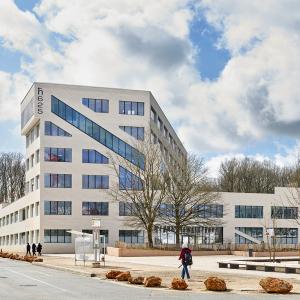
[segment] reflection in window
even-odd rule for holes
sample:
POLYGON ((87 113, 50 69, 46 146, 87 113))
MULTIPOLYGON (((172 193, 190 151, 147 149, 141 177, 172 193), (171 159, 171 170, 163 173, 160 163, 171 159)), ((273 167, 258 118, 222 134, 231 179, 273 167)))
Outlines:
POLYGON ((120 166, 119 169, 119 189, 122 190, 129 189, 138 190, 142 190, 143 186, 142 184, 142 180, 137 176, 131 173, 131 172, 120 166))
POLYGON ((108 202, 82 202, 82 215, 97 215, 108 216, 108 202))
POLYGON ((119 101, 119 114, 132 115, 138 115, 143 116, 144 114, 144 103, 142 102, 123 101, 122 101, 119 101))
POLYGON ((109 163, 109 159, 105 156, 97 151, 92 149, 83 149, 82 152, 82 162, 85 163, 105 164, 107 164, 109 163))
POLYGON ((46 173, 44 176, 44 187, 47 188, 72 188, 72 175, 70 174, 58 174, 46 173))
POLYGON ((119 230, 119 241, 129 244, 143 244, 144 242, 144 231, 132 230, 119 230))
POLYGON ((110 149, 121 156, 142 169, 144 168, 144 158, 143 154, 138 151, 130 145, 121 140, 108 131, 103 128, 69 106, 52 95, 51 98, 51 111, 65 120, 69 123, 110 149), (66 113, 60 113, 59 107, 62 106, 62 110, 66 113), (124 144, 125 146, 125 156, 124 153, 124 144))
POLYGON ((60 162, 72 162, 72 149, 70 148, 52 148, 46 147, 44 150, 44 159, 45 161, 60 162))
POLYGON ((71 137, 71 134, 70 134, 53 123, 48 121, 45 121, 45 135, 48 136, 60 136, 71 137))
POLYGON ((47 215, 71 215, 72 213, 72 202, 70 201, 44 201, 44 214, 47 215))
POLYGON ((82 188, 85 189, 108 189, 109 187, 109 176, 107 175, 82 175, 82 188))
POLYGON ((44 243, 70 243, 72 242, 71 237, 71 233, 67 232, 71 229, 45 229, 44 232, 44 243))
POLYGON ((109 111, 109 100, 105 99, 99 99, 83 98, 82 100, 82 104, 84 105, 95 112, 102 113, 108 113, 109 111))
POLYGON ((121 129, 138 140, 144 140, 144 127, 140 127, 126 126, 119 126, 120 130, 121 129))

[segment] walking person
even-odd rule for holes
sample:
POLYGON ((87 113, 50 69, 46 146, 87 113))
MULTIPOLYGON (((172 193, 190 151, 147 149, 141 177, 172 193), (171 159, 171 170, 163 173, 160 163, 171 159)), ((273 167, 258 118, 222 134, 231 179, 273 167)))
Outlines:
POLYGON ((190 279, 190 275, 188 270, 188 266, 191 266, 193 262, 192 261, 192 256, 191 252, 192 252, 190 248, 189 249, 187 243, 183 243, 181 251, 179 258, 180 261, 181 259, 182 265, 182 269, 181 278, 184 279, 186 274, 187 279, 190 279))
POLYGON ((38 256, 41 256, 42 246, 40 243, 38 243, 37 248, 38 256))
POLYGON ((31 256, 31 247, 29 243, 27 243, 26 250, 26 256, 29 255, 31 256))
POLYGON ((36 256, 36 245, 34 242, 32 245, 32 250, 33 256, 36 256))

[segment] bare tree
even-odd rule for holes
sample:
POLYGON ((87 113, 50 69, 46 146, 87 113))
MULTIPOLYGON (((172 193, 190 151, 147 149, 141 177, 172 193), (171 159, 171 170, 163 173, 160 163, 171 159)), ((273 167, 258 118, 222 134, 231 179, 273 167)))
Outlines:
POLYGON ((180 235, 184 227, 201 226, 206 227, 219 225, 220 223, 215 217, 205 216, 206 207, 215 203, 218 197, 218 193, 214 192, 207 177, 207 170, 204 166, 203 160, 199 159, 193 155, 175 160, 169 160, 166 164, 167 172, 165 173, 166 189, 166 201, 161 205, 160 220, 160 224, 168 226, 174 230, 176 239, 176 244, 180 245, 180 235))
POLYGON ((1 153, 0 156, 0 202, 11 202, 16 200, 20 198, 24 195, 25 185, 25 166, 22 154, 18 153, 1 153))
MULTIPOLYGON (((226 192, 262 193, 274 193, 274 188, 277 186, 288 186, 291 177, 294 171, 290 168, 276 166, 272 161, 265 161, 261 162, 248 157, 241 159, 234 158, 226 161, 221 164, 219 172, 220 173, 219 180, 219 190, 226 192)), ((299 172, 300 174, 300 167, 299 172)))
POLYGON ((109 193, 116 201, 125 203, 126 207, 131 211, 126 222, 127 224, 136 228, 143 228, 147 234, 148 245, 151 249, 154 246, 153 239, 154 226, 159 214, 161 204, 165 198, 166 191, 164 177, 163 157, 158 145, 150 142, 150 135, 146 134, 143 141, 137 141, 134 149, 131 154, 133 163, 119 157, 111 156, 111 160, 115 173, 119 179, 111 188, 109 193))

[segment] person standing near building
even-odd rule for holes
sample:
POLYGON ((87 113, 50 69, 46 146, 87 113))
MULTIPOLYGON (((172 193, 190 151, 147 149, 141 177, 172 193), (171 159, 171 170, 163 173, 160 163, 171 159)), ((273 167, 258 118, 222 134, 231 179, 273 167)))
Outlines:
POLYGON ((33 256, 36 256, 36 245, 34 242, 32 245, 32 250, 33 256))
POLYGON ((26 250, 26 256, 29 255, 31 256, 31 247, 29 243, 27 243, 26 250))
POLYGON ((189 249, 187 243, 183 243, 181 252, 179 258, 182 262, 182 272, 181 276, 183 280, 184 279, 186 274, 188 280, 189 278, 190 280, 190 275, 187 267, 192 265, 192 256, 191 252, 192 252, 190 248, 189 249))
POLYGON ((40 243, 38 243, 37 248, 38 256, 41 256, 42 246, 40 243))

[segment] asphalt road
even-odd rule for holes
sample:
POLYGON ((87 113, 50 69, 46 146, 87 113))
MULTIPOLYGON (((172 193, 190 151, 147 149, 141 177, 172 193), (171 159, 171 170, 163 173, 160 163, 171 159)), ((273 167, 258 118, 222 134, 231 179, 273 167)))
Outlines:
MULTIPOLYGON (((229 293, 216 293, 211 294, 205 293, 201 294, 189 292, 182 292, 154 289, 149 289, 141 287, 134 287, 113 283, 95 278, 91 278, 67 272, 50 269, 22 262, 8 260, 0 258, 0 300, 13 299, 11 300, 23 299, 38 300, 43 299, 60 300, 79 299, 83 300, 94 299, 124 300, 128 299, 132 300, 137 299, 160 299, 164 300, 168 299, 215 300, 235 300, 239 299, 248 300, 272 300, 270 295, 241 295, 229 293)), ((299 295, 280 296, 276 296, 276 300, 291 299, 299 299, 299 295)))

